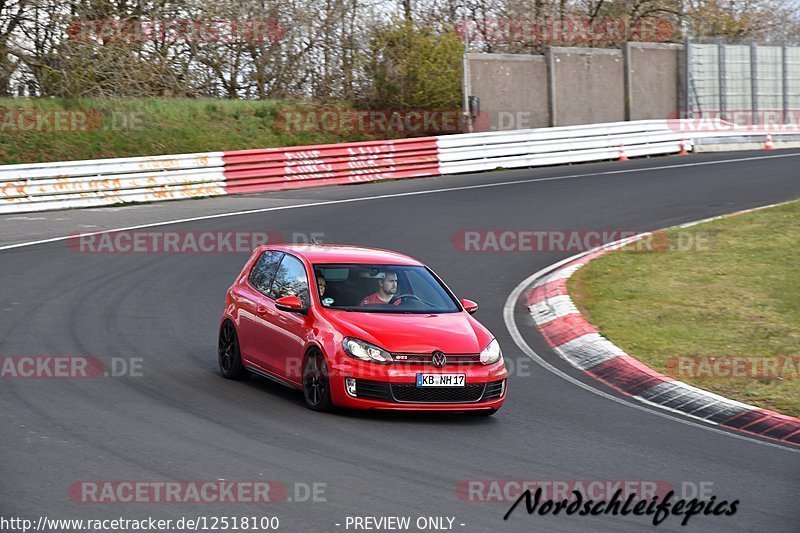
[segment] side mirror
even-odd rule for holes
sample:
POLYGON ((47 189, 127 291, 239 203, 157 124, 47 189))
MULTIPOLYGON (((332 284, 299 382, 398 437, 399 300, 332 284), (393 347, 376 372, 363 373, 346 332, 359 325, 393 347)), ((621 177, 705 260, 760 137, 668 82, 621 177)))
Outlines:
POLYGON ((283 311, 292 312, 304 313, 305 311, 302 302, 299 297, 295 296, 285 296, 276 300, 275 303, 276 308, 283 311))
POLYGON ((478 309, 478 304, 471 300, 466 299, 462 299, 461 304, 465 311, 470 314, 474 314, 478 309))

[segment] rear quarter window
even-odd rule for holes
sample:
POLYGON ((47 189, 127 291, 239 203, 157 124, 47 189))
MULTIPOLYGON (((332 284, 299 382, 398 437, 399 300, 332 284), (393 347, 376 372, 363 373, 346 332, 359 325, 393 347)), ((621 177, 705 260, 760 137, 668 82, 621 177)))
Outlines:
POLYGON ((260 256, 251 270, 248 281, 254 288, 265 295, 270 296, 270 288, 284 253, 276 251, 265 251, 260 256))

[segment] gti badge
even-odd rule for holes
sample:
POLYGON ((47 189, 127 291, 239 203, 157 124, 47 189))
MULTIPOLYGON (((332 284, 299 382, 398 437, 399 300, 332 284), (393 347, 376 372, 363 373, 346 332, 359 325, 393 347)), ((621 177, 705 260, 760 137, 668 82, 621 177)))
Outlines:
POLYGON ((432 354, 432 362, 433 366, 437 367, 441 367, 445 366, 447 361, 446 356, 443 352, 439 351, 434 351, 432 354))

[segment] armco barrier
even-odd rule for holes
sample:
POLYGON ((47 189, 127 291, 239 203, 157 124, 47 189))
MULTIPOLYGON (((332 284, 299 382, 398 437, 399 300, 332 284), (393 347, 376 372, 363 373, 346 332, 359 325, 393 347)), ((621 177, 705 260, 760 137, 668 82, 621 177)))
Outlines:
POLYGON ((38 211, 79 207, 99 206, 130 202, 146 202, 225 194, 222 152, 211 153, 47 163, 1 166, 0 171, 0 213, 38 211))
POLYGON ((691 139, 685 138, 671 130, 664 119, 578 126, 443 136, 438 139, 440 167, 441 174, 448 174, 486 170, 606 160, 619 158, 621 146, 627 157, 676 153, 680 151, 682 141, 687 149, 691 149, 691 139))
MULTIPOLYGON (((444 175, 488 170, 618 159, 623 149, 626 157, 668 154, 692 149, 694 140, 742 136, 742 131, 708 132, 681 131, 680 121, 644 120, 602 124, 454 135, 409 139, 177 155, 0 166, 0 214, 166 200, 417 177, 444 175)), ((769 133, 746 131, 751 136, 769 133)))

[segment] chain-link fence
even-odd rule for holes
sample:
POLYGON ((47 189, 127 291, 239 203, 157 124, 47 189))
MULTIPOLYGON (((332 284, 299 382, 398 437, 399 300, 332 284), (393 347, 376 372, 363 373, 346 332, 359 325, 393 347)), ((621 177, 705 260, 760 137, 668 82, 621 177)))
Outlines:
POLYGON ((685 47, 688 69, 686 78, 688 99, 685 111, 688 117, 713 117, 740 125, 796 124, 800 118, 800 46, 767 46, 751 44, 703 43, 687 41, 685 47))

